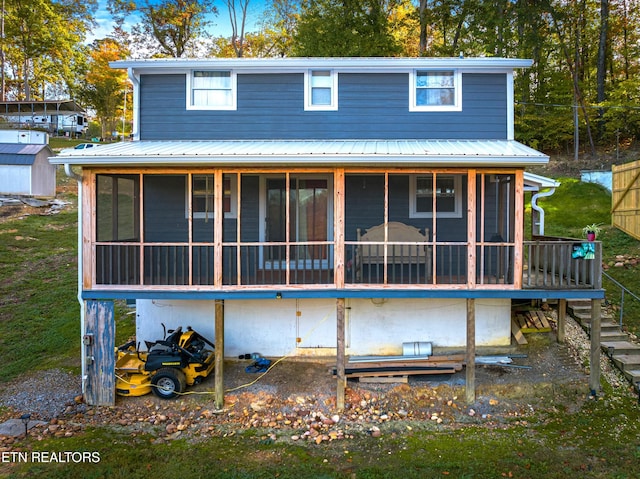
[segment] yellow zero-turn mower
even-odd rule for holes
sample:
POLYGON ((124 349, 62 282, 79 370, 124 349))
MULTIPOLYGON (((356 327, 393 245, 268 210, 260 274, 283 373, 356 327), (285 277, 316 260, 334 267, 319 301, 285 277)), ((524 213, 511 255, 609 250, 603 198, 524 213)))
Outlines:
POLYGON ((199 383, 211 373, 214 367, 215 348, 214 344, 189 327, 184 331, 179 327, 174 330, 169 330, 169 335, 165 339, 154 342, 147 342, 147 352, 139 351, 136 347, 134 340, 116 348, 116 394, 123 396, 139 396, 152 392, 157 396, 163 399, 173 398, 185 391, 186 387, 199 383))

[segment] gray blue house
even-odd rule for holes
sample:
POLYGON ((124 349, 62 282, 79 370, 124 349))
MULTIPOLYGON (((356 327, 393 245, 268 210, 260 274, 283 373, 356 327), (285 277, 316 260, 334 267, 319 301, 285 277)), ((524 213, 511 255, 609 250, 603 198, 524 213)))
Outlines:
MULTIPOLYGON (((494 58, 295 58, 287 59, 136 60, 113 62, 112 67, 127 69, 134 88, 134 140, 51 159, 82 181, 80 297, 84 303, 83 332, 87 335, 85 368, 89 402, 110 404, 114 399, 108 372, 113 369, 113 299, 137 300, 138 341, 157 339, 166 327, 190 326, 216 341, 217 351, 230 356, 256 351, 266 356, 331 356, 336 357, 338 405, 344 397, 344 366, 347 355, 401 354, 404 342, 430 341, 434 346, 466 347, 468 396, 473 396, 475 346, 508 345, 511 340, 511 304, 514 299, 580 298, 593 300, 597 325, 601 297, 599 243, 595 260, 571 259, 573 243, 539 236, 537 221, 532 240, 524 241, 524 192, 557 185, 525 172, 526 167, 545 164, 549 157, 514 140, 513 70, 530 67, 529 60, 494 58)), ((216 367, 217 401, 222 402, 222 354, 216 367)), ((597 371, 591 385, 597 389, 597 371)))

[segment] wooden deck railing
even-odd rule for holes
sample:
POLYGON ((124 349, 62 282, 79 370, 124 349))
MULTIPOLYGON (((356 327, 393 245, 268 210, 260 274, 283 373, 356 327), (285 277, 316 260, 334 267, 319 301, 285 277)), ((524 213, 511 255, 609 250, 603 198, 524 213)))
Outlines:
POLYGON ((601 289, 602 277, 602 244, 598 242, 589 242, 575 239, 544 237, 539 237, 524 243, 523 289, 601 289))
MULTIPOLYGON (((363 243, 345 242, 345 255, 344 282, 347 287, 355 285, 374 288, 392 285, 403 287, 452 287, 459 289, 467 283, 467 245, 463 243, 435 244, 435 255, 432 244, 388 244, 385 251, 384 245, 367 243, 366 248, 358 249, 363 243)), ((95 269, 94 284, 99 287, 110 286, 144 287, 149 286, 168 286, 174 288, 197 286, 201 289, 215 289, 215 250, 212 244, 184 244, 98 243, 95 248, 95 269)), ((334 267, 334 245, 330 242, 308 242, 285 245, 274 243, 252 243, 224 244, 222 252, 222 287, 244 286, 255 287, 313 285, 331 286, 336 281, 334 267)), ((601 243, 562 238, 539 237, 524 243, 522 289, 601 289, 602 251, 601 243)), ((486 243, 477 246, 475 287, 502 285, 508 288, 514 286, 515 246, 507 243, 495 244, 486 243)))

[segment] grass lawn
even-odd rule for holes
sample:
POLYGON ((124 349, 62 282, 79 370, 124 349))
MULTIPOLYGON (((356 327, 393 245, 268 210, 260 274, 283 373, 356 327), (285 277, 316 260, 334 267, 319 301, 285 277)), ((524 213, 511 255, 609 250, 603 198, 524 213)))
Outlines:
MULTIPOLYGON (((268 430, 255 429, 231 431, 219 429, 191 440, 158 441, 156 435, 112 425, 90 428, 69 438, 20 439, 7 451, 0 446, 0 477, 93 478, 247 478, 491 478, 637 478, 640 459, 640 409, 637 398, 628 387, 615 388, 603 383, 603 395, 596 400, 550 400, 546 406, 503 421, 477 418, 466 423, 444 423, 395 421, 382 428, 381 438, 363 432, 348 439, 316 443, 291 441, 291 431, 277 430, 277 440, 269 439, 268 430), (63 462, 50 460, 58 454, 83 452, 96 453, 87 461, 75 463, 72 458, 63 462), (10 450, 28 453, 28 463, 10 459, 10 450), (48 460, 31 460, 33 451, 47 453, 48 460)), ((61 367, 78 372, 80 354, 79 305, 77 298, 77 218, 74 210, 50 216, 33 215, 0 223, 0 384, 26 372, 61 367)), ((607 226, 610 197, 598 187, 563 178, 558 193, 540 202, 546 211, 547 234, 578 237, 584 224, 602 222, 606 228, 601 237, 607 263, 620 253, 640 256, 640 243, 607 226)), ((640 278, 635 270, 610 268, 609 272, 634 292, 640 292, 640 278)), ((117 315, 118 342, 133 333, 132 318, 121 308, 117 315)), ((638 314, 625 320, 631 329, 638 327, 638 314)), ((636 306, 625 303, 625 310, 636 306)), ((65 198, 74 200, 70 192, 65 198)))
POLYGON ((196 441, 179 440, 158 444, 154 436, 104 427, 89 430, 72 438, 22 441, 23 450, 49 453, 82 452, 95 453, 93 460, 82 463, 63 463, 39 462, 0 464, 0 477, 4 471, 12 477, 93 478, 127 479, 153 477, 159 479, 181 477, 244 478, 429 478, 444 477, 467 478, 635 478, 640 457, 640 411, 636 399, 624 394, 610 393, 600 400, 588 401, 575 412, 557 406, 516 418, 507 423, 457 424, 436 426, 397 422, 376 439, 364 433, 348 439, 320 444, 292 442, 285 431, 278 431, 278 440, 265 439, 266 431, 250 430, 231 434, 213 433, 196 441))

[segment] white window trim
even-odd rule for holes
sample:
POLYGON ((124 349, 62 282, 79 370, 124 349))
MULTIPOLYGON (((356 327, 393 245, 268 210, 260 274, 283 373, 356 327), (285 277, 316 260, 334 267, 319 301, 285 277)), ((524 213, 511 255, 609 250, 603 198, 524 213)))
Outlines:
POLYGON ((409 75, 409 111, 421 112, 430 111, 438 112, 447 111, 462 111, 462 74, 460 70, 443 69, 441 68, 437 69, 421 68, 420 69, 412 70, 409 75), (416 79, 418 71, 452 71, 454 78, 454 105, 416 105, 416 79))
MULTIPOLYGON (((230 186, 230 211, 224 213, 224 218, 237 218, 237 174, 229 174, 231 183, 230 186)), ((214 211, 208 212, 193 212, 193 219, 214 219, 214 211)), ((193 194, 192 185, 187 184, 187 193, 188 196, 193 194)), ((213 175, 210 173, 203 173, 201 174, 193 174, 196 176, 213 175)), ((188 206, 189 202, 187 197, 187 210, 185 215, 188 219, 188 206)), ((189 178, 187 178, 187 183, 189 182, 189 178)))
POLYGON ((329 69, 313 69, 304 71, 304 109, 307 111, 333 111, 338 110, 338 74, 336 71, 329 69), (329 71, 331 80, 331 105, 313 105, 311 102, 312 98, 311 91, 312 71, 329 71))
POLYGON ((222 70, 200 69, 192 70, 186 75, 186 109, 189 110, 237 110, 237 73, 233 70, 222 70), (195 105, 193 104, 192 85, 193 75, 195 71, 219 71, 230 72, 231 90, 232 100, 231 105, 217 106, 207 106, 195 105))
MULTIPOLYGON (((453 212, 436 211, 437 218, 462 218, 462 176, 457 174, 452 175, 448 174, 440 174, 436 173, 437 176, 453 176, 454 180, 455 196, 455 208, 453 212)), ((415 174, 417 175, 410 175, 409 194, 409 205, 410 209, 409 214, 409 218, 433 218, 433 212, 417 212, 417 205, 416 197, 417 189, 417 178, 424 175, 415 174)))

